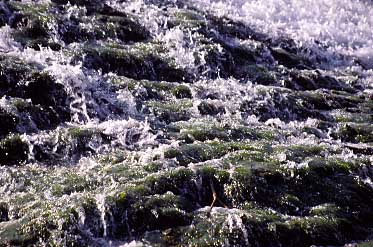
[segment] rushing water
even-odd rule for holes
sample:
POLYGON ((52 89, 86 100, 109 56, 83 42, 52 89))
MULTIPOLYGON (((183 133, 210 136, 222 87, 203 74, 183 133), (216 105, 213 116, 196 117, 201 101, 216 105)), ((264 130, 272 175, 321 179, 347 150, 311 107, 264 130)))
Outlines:
POLYGON ((283 0, 279 1, 230 0, 224 1, 186 0, 159 1, 155 0, 105 1, 21 0, 23 1, 0 1, 0 245, 77 246, 276 246, 342 245, 346 243, 372 240, 373 196, 373 5, 372 1, 283 0))

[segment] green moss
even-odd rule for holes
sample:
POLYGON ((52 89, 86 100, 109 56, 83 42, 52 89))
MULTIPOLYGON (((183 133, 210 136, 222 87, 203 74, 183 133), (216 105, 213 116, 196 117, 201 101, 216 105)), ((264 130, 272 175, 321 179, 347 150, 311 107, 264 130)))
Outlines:
POLYGON ((232 176, 233 176, 233 181, 241 182, 242 183, 243 181, 244 184, 249 182, 251 179, 252 174, 253 174, 251 169, 248 167, 242 166, 238 166, 240 167, 236 167, 232 176))
POLYGON ((34 245, 40 245, 42 241, 47 241, 52 246, 56 246, 58 242, 57 237, 61 241, 67 242, 67 245, 72 246, 77 243, 74 235, 77 228, 79 215, 73 206, 69 205, 65 207, 61 207, 56 210, 51 209, 47 204, 43 209, 39 211, 38 210, 29 215, 28 220, 21 228, 23 234, 27 236, 31 236, 30 243, 34 245))
POLYGON ((114 85, 119 87, 120 88, 126 88, 130 91, 134 91, 138 86, 140 83, 140 81, 125 77, 111 75, 106 78, 114 85))
POLYGON ((373 142, 373 125, 369 124, 347 124, 340 128, 340 129, 337 134, 338 139, 339 138, 343 140, 342 141, 356 142, 360 142, 367 143, 373 142))
POLYGON ((122 203, 128 199, 138 198, 151 194, 151 190, 150 189, 146 184, 141 184, 141 183, 137 185, 130 185, 123 191, 118 194, 118 202, 120 202, 122 203))
POLYGON ((28 47, 39 49, 39 45, 44 46, 48 46, 54 49, 59 49, 60 45, 57 44, 52 41, 49 41, 49 34, 52 30, 51 26, 56 22, 55 15, 49 12, 51 8, 49 4, 36 4, 24 3, 12 1, 11 4, 14 9, 18 11, 22 18, 17 24, 20 28, 13 33, 15 40, 28 47))
POLYGON ((357 247, 373 247, 373 241, 365 241, 367 242, 362 242, 357 244, 357 247))
POLYGON ((334 204, 330 204, 326 203, 326 204, 319 205, 311 208, 310 211, 310 215, 313 216, 334 217, 336 217, 337 214, 340 210, 340 208, 334 204))
POLYGON ((51 188, 52 192, 55 196, 59 196, 68 195, 75 192, 81 192, 91 190, 96 186, 95 182, 89 180, 83 176, 80 175, 72 172, 68 172, 68 173, 63 174, 63 177, 61 181, 57 183, 53 183, 51 188))
POLYGON ((298 162, 302 162, 305 158, 310 157, 321 156, 322 158, 324 152, 328 149, 327 148, 319 145, 318 146, 314 145, 293 145, 287 147, 285 146, 277 147, 275 152, 282 151, 280 150, 285 151, 287 159, 293 161, 298 162))
POLYGON ((119 162, 121 163, 111 164, 103 168, 101 172, 107 176, 110 176, 113 180, 119 183, 124 183, 138 179, 144 178, 148 173, 145 168, 146 167, 140 166, 136 166, 136 165, 124 162, 119 162))
POLYGON ((119 151, 115 151, 117 152, 111 152, 111 153, 106 155, 102 155, 99 157, 99 161, 100 163, 109 164, 116 164, 121 163, 126 160, 127 157, 128 159, 128 154, 125 152, 119 151))
POLYGON ((190 163, 194 163, 201 162, 213 159, 219 158, 231 152, 242 150, 260 151, 259 147, 253 145, 249 143, 239 142, 225 142, 213 141, 205 143, 197 144, 188 144, 184 145, 177 149, 173 148, 165 151, 165 158, 176 158, 181 165, 186 165, 190 163))
POLYGON ((173 170, 169 172, 158 174, 151 175, 145 178, 144 184, 149 188, 150 188, 153 193, 159 193, 161 194, 170 191, 177 193, 182 190, 184 186, 188 185, 195 176, 194 172, 189 169, 185 168, 179 168, 173 170))
MULTIPOLYGON (((124 76, 135 79, 140 80, 144 79, 152 81, 161 81, 178 82, 187 81, 190 79, 190 75, 179 67, 173 58, 167 55, 162 45, 157 43, 138 43, 126 46, 115 43, 107 42, 99 46, 89 45, 85 46, 82 53, 86 54, 83 63, 87 68, 100 69, 105 73, 114 72, 120 76, 124 76)), ((79 57, 83 54, 77 54, 79 57)))
POLYGON ((69 128, 68 131, 69 135, 73 138, 90 138, 99 131, 96 129, 91 128, 87 129, 88 128, 72 127, 74 128, 69 128))
POLYGON ((360 112, 356 113, 347 112, 347 111, 338 110, 332 113, 332 114, 334 117, 336 122, 343 123, 351 123, 349 122, 358 123, 363 123, 372 122, 372 115, 367 113, 360 112))
POLYGON ((223 125, 215 123, 211 123, 206 121, 206 122, 187 124, 183 123, 175 125, 180 131, 180 135, 179 139, 187 140, 192 139, 200 141, 212 140, 217 139, 227 141, 231 141, 248 140, 246 139, 255 140, 272 140, 276 137, 276 133, 271 130, 256 129, 249 127, 240 125, 236 126, 223 125))
POLYGON ((145 87, 150 88, 156 91, 161 91, 166 92, 170 91, 173 87, 172 84, 166 82, 162 82, 150 81, 143 80, 139 82, 145 87))
POLYGON ((32 235, 24 234, 21 229, 25 221, 21 219, 3 223, 0 224, 0 246, 7 246, 24 245, 28 242, 30 241, 33 236, 32 235))
POLYGON ((343 236, 339 230, 340 224, 344 224, 344 221, 336 219, 331 219, 317 216, 317 217, 296 218, 285 222, 276 223, 276 231, 280 238, 282 242, 287 244, 287 246, 297 246, 297 242, 302 241, 306 246, 316 243, 323 245, 333 244, 334 245, 341 245, 345 241, 343 236), (290 232, 297 232, 297 238, 287 239, 290 232))
POLYGON ((30 103, 25 100, 21 99, 17 98, 19 99, 14 99, 12 103, 14 107, 15 106, 18 109, 16 110, 22 111, 29 107, 30 107, 30 103))
POLYGON ((189 100, 179 100, 181 101, 173 102, 165 102, 151 101, 147 103, 148 106, 155 109, 157 111, 169 111, 177 113, 179 113, 188 109, 192 107, 193 105, 193 103, 189 100))
POLYGON ((249 65, 245 68, 247 68, 247 72, 249 75, 250 79, 259 84, 267 85, 271 85, 276 83, 276 79, 274 75, 266 68, 264 66, 258 65, 249 65))
POLYGON ((40 16, 40 18, 45 18, 45 20, 50 20, 48 19, 54 16, 51 16, 46 14, 50 8, 50 6, 49 4, 31 3, 33 4, 15 1, 11 1, 10 3, 13 8, 18 11, 19 11, 24 14, 34 16, 40 16))
POLYGON ((189 28, 202 27, 206 26, 207 22, 204 16, 195 11, 186 9, 174 9, 172 12, 174 19, 171 21, 173 21, 175 25, 181 25, 189 28))
POLYGON ((192 94, 190 88, 187 86, 183 85, 179 85, 174 87, 173 87, 171 91, 174 96, 179 99, 184 98, 192 98, 192 94))
POLYGON ((269 159, 268 155, 265 150, 262 150, 258 151, 243 151, 239 152, 229 155, 224 160, 224 162, 237 166, 238 165, 243 165, 247 164, 247 165, 251 163, 253 165, 256 163, 269 161, 269 159))
POLYGON ((144 170, 147 172, 157 172, 161 170, 163 166, 162 164, 153 162, 154 163, 151 163, 144 165, 144 170))
POLYGON ((202 177, 202 179, 206 179, 209 180, 213 178, 218 182, 222 184, 226 183, 229 179, 230 178, 230 174, 228 171, 211 167, 207 166, 204 166, 199 169, 197 173, 198 176, 202 177))

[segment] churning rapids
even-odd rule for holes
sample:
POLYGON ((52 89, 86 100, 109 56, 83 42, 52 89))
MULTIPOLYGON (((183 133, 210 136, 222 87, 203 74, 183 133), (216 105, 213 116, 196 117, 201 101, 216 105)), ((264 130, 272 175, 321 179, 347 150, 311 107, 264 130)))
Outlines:
POLYGON ((373 148, 373 2, 369 0, 225 0, 1 0, 0 5, 0 246, 256 246, 260 247, 295 246, 342 246, 353 243, 357 246, 373 246, 373 148))

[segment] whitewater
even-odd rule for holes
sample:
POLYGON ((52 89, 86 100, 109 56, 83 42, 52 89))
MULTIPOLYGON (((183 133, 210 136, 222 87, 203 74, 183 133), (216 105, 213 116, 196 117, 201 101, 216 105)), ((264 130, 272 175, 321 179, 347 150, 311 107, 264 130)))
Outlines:
POLYGON ((371 244, 373 224, 373 2, 368 0, 277 0, 260 1, 256 0, 129 0, 88 1, 84 0, 0 1, 0 246, 318 246, 343 246, 350 243, 371 244))

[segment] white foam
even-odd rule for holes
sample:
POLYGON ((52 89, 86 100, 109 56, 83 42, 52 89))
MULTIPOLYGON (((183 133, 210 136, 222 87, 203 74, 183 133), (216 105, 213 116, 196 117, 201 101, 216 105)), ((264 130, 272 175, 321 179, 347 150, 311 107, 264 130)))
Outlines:
POLYGON ((316 46, 315 40, 329 47, 326 52, 333 54, 338 53, 347 56, 351 56, 360 59, 368 67, 373 68, 373 4, 369 1, 337 0, 269 0, 265 1, 253 0, 228 0, 224 1, 206 0, 192 0, 193 4, 213 12, 215 15, 226 15, 233 19, 245 22, 259 31, 273 38, 287 36, 295 40, 299 45, 316 46))

